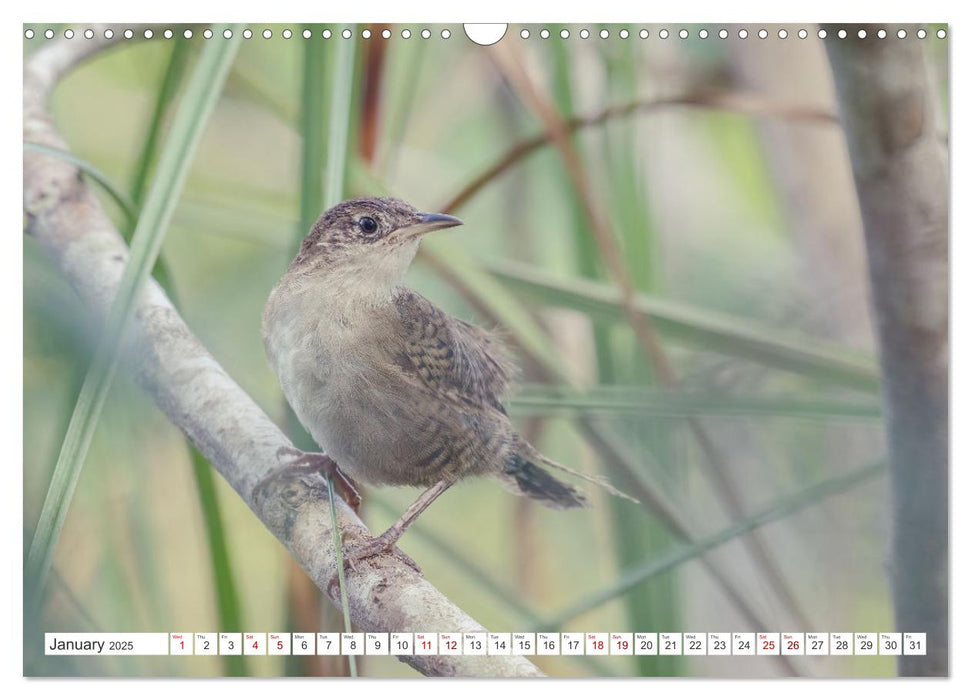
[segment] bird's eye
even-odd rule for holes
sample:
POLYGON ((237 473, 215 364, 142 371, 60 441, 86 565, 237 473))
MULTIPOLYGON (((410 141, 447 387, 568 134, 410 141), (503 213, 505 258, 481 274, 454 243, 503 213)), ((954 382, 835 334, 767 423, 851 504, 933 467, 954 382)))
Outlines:
POLYGON ((372 217, 365 216, 358 220, 359 229, 366 234, 373 234, 377 230, 378 226, 377 222, 372 217))

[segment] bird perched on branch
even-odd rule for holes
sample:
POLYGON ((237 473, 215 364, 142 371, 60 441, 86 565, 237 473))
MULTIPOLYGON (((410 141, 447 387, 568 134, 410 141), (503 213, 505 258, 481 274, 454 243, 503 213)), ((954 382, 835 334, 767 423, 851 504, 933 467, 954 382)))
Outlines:
POLYGON ((604 481, 574 472, 544 457, 516 431, 501 402, 516 368, 500 342, 485 330, 448 315, 401 282, 425 233, 461 225, 460 219, 444 214, 422 213, 403 201, 389 198, 362 198, 343 202, 322 214, 301 244, 301 248, 267 302, 263 316, 263 338, 269 361, 296 416, 326 454, 298 453, 289 468, 324 472, 334 479, 343 497, 355 508, 360 501, 352 480, 375 484, 418 486, 428 488, 386 533, 344 553, 350 564, 391 549, 413 520, 457 480, 476 475, 491 476, 511 490, 560 510, 587 505, 586 499, 576 488, 553 477, 540 464, 564 470, 613 490, 604 481))

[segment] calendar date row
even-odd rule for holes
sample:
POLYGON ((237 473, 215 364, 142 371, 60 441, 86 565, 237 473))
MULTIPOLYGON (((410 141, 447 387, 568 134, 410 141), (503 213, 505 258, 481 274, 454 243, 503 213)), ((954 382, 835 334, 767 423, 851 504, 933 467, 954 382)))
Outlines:
POLYGON ((828 633, 703 633, 511 632, 507 633, 478 631, 445 633, 419 632, 395 633, 200 633, 147 633, 129 634, 47 633, 44 652, 49 655, 173 655, 196 656, 236 655, 258 656, 323 655, 345 656, 496 655, 548 656, 553 655, 659 655, 688 656, 857 655, 926 655, 926 634, 886 632, 828 633))

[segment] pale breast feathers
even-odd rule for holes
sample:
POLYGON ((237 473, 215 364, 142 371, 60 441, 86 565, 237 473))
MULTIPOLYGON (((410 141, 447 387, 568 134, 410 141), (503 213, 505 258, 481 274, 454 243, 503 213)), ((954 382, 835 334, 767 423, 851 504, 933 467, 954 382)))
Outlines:
POLYGON ((485 330, 449 316, 423 297, 407 289, 400 289, 395 296, 395 306, 401 325, 403 341, 400 346, 388 349, 393 353, 392 361, 409 381, 467 409, 503 411, 502 398, 517 370, 500 341, 485 330))

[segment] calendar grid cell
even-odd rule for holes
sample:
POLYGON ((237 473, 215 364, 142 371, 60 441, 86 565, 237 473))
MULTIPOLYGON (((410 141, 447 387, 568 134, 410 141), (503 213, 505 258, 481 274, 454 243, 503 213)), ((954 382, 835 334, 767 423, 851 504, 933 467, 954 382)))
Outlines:
POLYGON ((415 655, 438 655, 438 633, 419 632, 414 634, 414 651, 415 655))
POLYGON ((805 638, 805 655, 819 655, 824 656, 829 655, 829 635, 825 633, 806 633, 805 638))
POLYGON ((244 655, 253 656, 266 655, 266 639, 267 635, 264 633, 244 633, 243 643, 244 647, 243 651, 244 655))
POLYGON ((681 655, 682 651, 682 643, 683 639, 681 633, 669 633, 663 632, 659 634, 659 641, 658 646, 660 655, 681 655))
POLYGON ((316 646, 317 648, 316 655, 334 656, 340 655, 340 635, 337 633, 318 633, 316 646))
POLYGON ((293 655, 314 655, 316 652, 316 639, 315 635, 307 633, 292 633, 291 638, 291 649, 293 655))
POLYGON ((462 641, 462 635, 458 633, 439 633, 438 648, 440 655, 462 655, 463 646, 462 641))
POLYGON ((170 655, 193 655, 193 635, 186 633, 170 633, 169 637, 170 639, 169 651, 170 655))
POLYGON ((585 651, 585 637, 584 633, 561 633, 561 655, 584 655, 585 651))
POLYGON ((389 655, 390 651, 390 637, 389 633, 365 633, 365 655, 389 655))
POLYGON ((490 632, 488 635, 489 642, 488 651, 488 655, 511 655, 512 652, 511 633, 498 633, 490 632))
POLYGON ((715 656, 724 656, 731 655, 732 649, 731 633, 717 632, 708 632, 708 655, 715 656))
POLYGON ((485 632, 476 632, 474 633, 467 633, 463 634, 463 650, 465 655, 487 655, 488 645, 488 639, 485 632))
POLYGON ((537 655, 560 655, 560 637, 559 633, 551 633, 541 632, 537 634, 537 655))
POLYGON ((658 655, 658 637, 657 633, 635 633, 634 637, 635 644, 634 655, 658 655))
POLYGON ((412 633, 395 633, 393 632, 389 634, 389 644, 391 648, 391 653, 396 655, 405 656, 413 654, 414 646, 414 637, 412 633))
POLYGON ((683 633, 683 653, 687 656, 702 656, 707 655, 707 647, 708 641, 706 633, 683 633))
POLYGON ((193 649, 194 655, 216 656, 218 652, 219 635, 215 633, 197 633, 192 637, 194 638, 193 649))
POLYGON ((278 656, 288 656, 292 655, 291 650, 291 633, 269 633, 267 640, 267 651, 269 655, 278 656))
POLYGON ((219 633, 219 655, 242 655, 242 650, 243 644, 242 633, 219 633))

